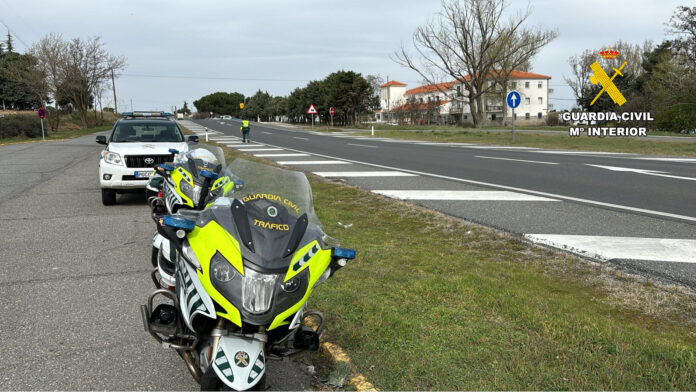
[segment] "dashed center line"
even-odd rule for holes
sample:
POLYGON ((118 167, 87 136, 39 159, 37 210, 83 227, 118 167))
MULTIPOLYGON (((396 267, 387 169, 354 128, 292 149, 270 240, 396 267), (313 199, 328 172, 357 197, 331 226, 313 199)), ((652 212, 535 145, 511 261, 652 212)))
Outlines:
POLYGON ((555 199, 507 191, 468 191, 446 190, 373 190, 372 192, 393 198, 404 200, 435 200, 470 201, 561 201, 555 199))
POLYGON ((377 146, 367 145, 359 144, 347 143, 347 145, 362 147, 374 148, 378 148, 377 146))
POLYGON ((267 151, 283 151, 283 149, 279 148, 238 148, 240 147, 236 148, 240 151, 244 152, 248 152, 267 151))
POLYGON ((344 172, 313 172, 313 174, 318 175, 324 177, 403 177, 418 176, 415 174, 408 173, 397 171, 348 171, 344 172))
POLYGON ((308 138, 298 137, 292 137, 295 139, 305 140, 309 140, 308 138))
POLYGON ((504 158, 499 157, 481 156, 475 156, 476 158, 493 159, 511 161, 521 162, 534 163, 544 164, 553 165, 557 165, 560 163, 548 162, 541 161, 525 160, 518 159, 504 158))
POLYGON ((326 165, 347 164, 352 164, 349 162, 334 160, 316 160, 314 161, 279 161, 276 163, 283 165, 326 165))
POLYGON ((259 157, 273 158, 278 157, 305 157, 310 156, 310 154, 300 153, 280 153, 274 154, 270 153, 272 154, 254 154, 254 156, 259 157))

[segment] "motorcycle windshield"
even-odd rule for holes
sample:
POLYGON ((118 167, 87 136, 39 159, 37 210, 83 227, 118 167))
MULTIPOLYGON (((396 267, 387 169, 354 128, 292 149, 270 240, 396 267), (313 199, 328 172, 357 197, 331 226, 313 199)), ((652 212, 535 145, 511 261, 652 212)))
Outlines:
POLYGON ((196 144, 189 147, 188 151, 183 151, 176 155, 174 161, 176 163, 187 163, 189 160, 209 162, 211 164, 205 165, 208 170, 207 166, 214 168, 217 167, 224 168, 226 165, 224 152, 221 147, 205 144, 196 144))
POLYGON ((306 214, 310 224, 321 226, 319 220, 314 211, 311 187, 304 173, 279 168, 242 159, 235 159, 222 173, 237 182, 243 182, 243 186, 236 189, 233 194, 225 194, 226 197, 231 197, 238 199, 247 204, 260 200, 271 202, 266 212, 270 219, 285 211, 290 215, 296 218, 306 214), (279 212, 280 207, 284 210, 279 212))

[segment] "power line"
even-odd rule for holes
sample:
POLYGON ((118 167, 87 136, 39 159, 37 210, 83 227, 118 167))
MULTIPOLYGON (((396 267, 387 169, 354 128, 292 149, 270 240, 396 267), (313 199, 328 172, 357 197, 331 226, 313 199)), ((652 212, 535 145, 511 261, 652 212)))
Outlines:
POLYGON ((131 77, 148 78, 173 79, 183 79, 206 80, 220 80, 243 81, 253 81, 276 82, 309 82, 312 80, 292 79, 279 79, 257 78, 241 78, 227 77, 205 76, 197 76, 175 75, 162 75, 140 74, 133 74, 125 73, 121 76, 131 77))

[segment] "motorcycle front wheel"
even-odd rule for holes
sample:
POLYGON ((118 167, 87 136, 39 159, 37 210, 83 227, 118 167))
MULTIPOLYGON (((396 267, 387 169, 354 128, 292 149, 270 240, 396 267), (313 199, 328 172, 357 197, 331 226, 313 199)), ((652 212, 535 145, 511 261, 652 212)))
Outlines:
MULTIPOLYGON (((200 386, 201 384, 201 391, 234 391, 232 389, 219 379, 212 366, 209 366, 208 370, 204 374, 201 379, 200 386)), ((262 391, 266 390, 266 373, 264 373, 258 383, 248 390, 255 391, 262 391)))

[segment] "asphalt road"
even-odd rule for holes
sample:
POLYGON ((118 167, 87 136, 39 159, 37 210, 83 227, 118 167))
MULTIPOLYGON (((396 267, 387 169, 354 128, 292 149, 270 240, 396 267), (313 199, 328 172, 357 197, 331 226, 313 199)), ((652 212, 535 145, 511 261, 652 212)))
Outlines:
MULTIPOLYGON (((200 387, 193 381, 183 362, 174 351, 160 347, 143 329, 139 308, 153 289, 149 276, 150 268, 149 256, 154 227, 142 193, 119 196, 119 205, 102 207, 97 176, 99 152, 103 148, 94 142, 95 137, 91 135, 67 141, 0 146, 0 262, 0 292, 2 316, 0 320, 0 390, 196 390, 200 387)), ((273 389, 311 390, 312 377, 304 372, 305 366, 291 360, 284 362, 268 362, 269 384, 273 389)))
POLYGON ((265 123, 252 123, 252 145, 239 145, 235 139, 239 134, 239 121, 200 120, 195 123, 211 130, 210 138, 255 155, 331 178, 338 178, 386 196, 403 199, 459 217, 522 235, 535 242, 566 250, 653 277, 696 287, 696 159, 611 153, 548 150, 534 148, 482 146, 463 143, 431 143, 313 132, 265 123))

